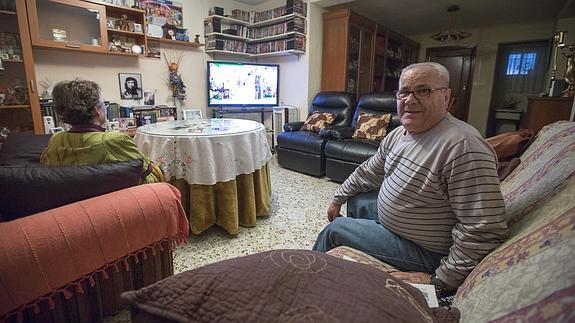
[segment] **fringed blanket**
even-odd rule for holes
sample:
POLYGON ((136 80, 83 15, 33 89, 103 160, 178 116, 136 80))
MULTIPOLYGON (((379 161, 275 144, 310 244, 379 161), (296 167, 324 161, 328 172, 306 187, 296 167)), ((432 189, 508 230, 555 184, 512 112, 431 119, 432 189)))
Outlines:
POLYGON ((106 270, 119 265, 128 266, 129 257, 145 256, 145 250, 151 248, 153 254, 163 241, 169 241, 172 248, 176 243, 185 243, 189 230, 187 218, 180 204, 180 195, 177 189, 166 183, 157 183, 137 186, 93 198, 0 224, 0 322, 27 308, 33 308, 38 311, 38 303, 46 298, 51 305, 54 293, 62 293, 68 298, 66 288, 73 286, 80 290, 82 281, 88 280, 93 285, 95 273, 100 272, 106 277, 106 270))

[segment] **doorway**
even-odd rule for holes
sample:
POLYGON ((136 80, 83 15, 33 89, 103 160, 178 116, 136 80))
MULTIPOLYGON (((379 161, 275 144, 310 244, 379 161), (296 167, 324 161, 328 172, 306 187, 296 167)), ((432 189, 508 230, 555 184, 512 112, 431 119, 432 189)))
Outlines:
POLYGON ((476 47, 469 47, 449 46, 447 47, 439 47, 427 48, 426 53, 426 60, 428 61, 440 63, 448 69, 450 76, 450 82, 449 86, 452 91, 452 100, 449 111, 454 117, 467 122, 473 77, 473 73, 476 51, 476 47))
POLYGON ((486 132, 486 136, 492 136, 498 133, 516 129, 517 127, 510 129, 506 129, 502 127, 502 120, 497 117, 502 110, 507 113, 514 110, 519 116, 527 110, 528 97, 532 96, 536 96, 545 91, 545 76, 549 61, 550 49, 551 45, 550 40, 538 40, 536 41, 504 43, 499 44, 497 55, 493 88, 486 132))

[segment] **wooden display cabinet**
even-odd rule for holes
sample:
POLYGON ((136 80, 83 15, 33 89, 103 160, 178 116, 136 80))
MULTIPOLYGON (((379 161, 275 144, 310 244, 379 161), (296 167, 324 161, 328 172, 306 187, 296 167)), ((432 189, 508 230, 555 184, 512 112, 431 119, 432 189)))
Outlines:
POLYGON ((342 9, 324 13, 323 18, 323 55, 321 91, 343 91, 353 93, 358 98, 363 94, 373 91, 385 91, 390 92, 397 89, 399 78, 402 68, 418 60, 419 45, 402 35, 389 30, 382 26, 378 25, 348 9, 342 9))
POLYGON ((323 51, 321 91, 343 91, 354 94, 358 97, 365 93, 372 92, 374 42, 375 44, 376 27, 375 23, 347 9, 337 10, 323 14, 323 51))
POLYGON ((147 48, 147 42, 144 10, 98 2, 75 0, 27 0, 32 45, 41 47, 99 53, 134 56, 144 55, 147 48), (139 45, 141 53, 133 53, 133 45, 139 45))
POLYGON ((51 48, 106 53, 108 50, 108 39, 106 29, 106 13, 105 6, 98 4, 77 0, 26 0, 28 7, 28 13, 30 21, 30 33, 33 46, 38 46, 51 48))
POLYGON ((104 4, 106 9, 106 23, 107 37, 110 43, 108 47, 109 52, 113 54, 124 55, 145 55, 148 47, 146 33, 145 14, 144 10, 108 4, 104 4), (138 45, 141 49, 141 53, 134 53, 132 49, 132 45, 138 45))
POLYGON ((0 57, 1 61, 0 78, 0 129, 4 127, 15 132, 34 132, 41 135, 44 131, 38 95, 36 91, 36 83, 28 25, 25 0, 12 0, 2 2, 0 9, 0 57))

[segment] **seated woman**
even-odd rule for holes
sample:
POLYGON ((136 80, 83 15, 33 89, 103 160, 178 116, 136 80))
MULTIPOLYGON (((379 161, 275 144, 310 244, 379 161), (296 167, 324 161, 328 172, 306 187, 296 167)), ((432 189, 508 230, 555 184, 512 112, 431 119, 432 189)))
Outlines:
POLYGON ((41 163, 51 165, 81 165, 109 163, 140 159, 144 159, 144 167, 142 175, 142 183, 150 183, 164 181, 163 175, 160 169, 147 159, 128 135, 117 132, 106 132, 102 126, 106 121, 107 110, 104 104, 100 99, 100 86, 92 81, 80 80, 72 81, 63 81, 55 85, 53 92, 54 109, 61 119, 72 126, 68 132, 56 133, 51 137, 47 147, 42 153, 41 163))

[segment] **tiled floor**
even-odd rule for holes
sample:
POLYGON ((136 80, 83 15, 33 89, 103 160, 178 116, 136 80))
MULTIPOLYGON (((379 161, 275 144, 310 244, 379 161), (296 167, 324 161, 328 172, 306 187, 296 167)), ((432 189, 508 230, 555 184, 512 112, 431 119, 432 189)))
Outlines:
MULTIPOLYGON (((256 226, 252 228, 241 228, 238 236, 231 236, 221 229, 213 227, 200 235, 190 237, 187 245, 180 246, 175 250, 174 267, 176 273, 192 269, 218 261, 268 250, 285 248, 292 249, 311 249, 319 232, 328 223, 326 211, 335 191, 339 184, 330 181, 326 178, 318 178, 302 174, 279 167, 275 157, 269 163, 272 182, 272 211, 268 217, 258 219, 256 226)), ((125 311, 108 319, 104 322, 129 322, 129 314, 125 311)), ((341 211, 346 211, 344 206, 341 211)))
POLYGON ((285 248, 292 249, 311 249, 319 232, 327 223, 326 211, 335 191, 339 185, 324 178, 320 179, 295 172, 279 167, 275 158, 270 163, 270 170, 272 182, 272 211, 269 217, 259 218, 254 228, 241 228, 238 236, 231 236, 221 229, 213 227, 199 236, 191 236, 187 245, 179 247, 175 252, 175 273, 180 272, 218 261, 268 250, 285 248))

